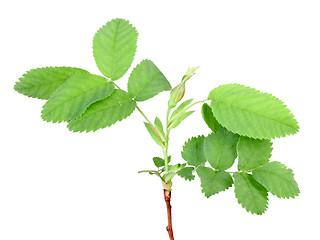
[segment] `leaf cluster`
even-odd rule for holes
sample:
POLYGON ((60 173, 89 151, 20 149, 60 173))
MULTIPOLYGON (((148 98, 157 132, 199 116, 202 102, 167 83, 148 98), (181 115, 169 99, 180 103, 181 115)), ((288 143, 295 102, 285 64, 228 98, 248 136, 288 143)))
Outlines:
POLYGON ((92 74, 85 70, 72 67, 53 67, 32 69, 22 76, 13 88, 20 93, 30 97, 47 100, 43 107, 41 116, 45 121, 54 123, 67 122, 67 126, 70 131, 79 132, 86 132, 95 131, 112 125, 117 122, 130 116, 137 106, 137 102, 148 100, 163 91, 167 91, 171 89, 171 85, 162 73, 152 61, 147 59, 141 61, 132 71, 128 80, 127 91, 120 89, 114 82, 122 77, 129 69, 133 61, 136 51, 138 34, 136 30, 128 21, 121 19, 114 19, 98 30, 93 39, 93 55, 98 68, 104 76, 100 76, 92 74))
POLYGON ((210 92, 208 99, 211 100, 211 106, 204 102, 202 108, 202 116, 205 122, 213 132, 207 136, 193 137, 186 141, 181 154, 186 163, 186 170, 181 169, 179 175, 188 180, 194 179, 194 171, 199 176, 203 193, 207 198, 227 189, 234 185, 235 196, 240 204, 250 213, 261 214, 266 211, 268 204, 268 192, 280 198, 294 198, 300 192, 292 171, 283 164, 276 161, 270 161, 272 149, 272 139, 278 137, 296 133, 299 129, 296 121, 291 113, 281 101, 269 94, 262 93, 254 89, 235 84, 226 84, 218 87, 210 92), (233 166, 237 158, 237 172, 226 171, 233 166))
POLYGON ((299 195, 299 188, 294 179, 292 170, 281 163, 276 161, 270 161, 273 139, 297 133, 299 129, 297 122, 288 108, 278 99, 270 94, 264 93, 252 88, 237 84, 228 84, 219 86, 212 90, 206 100, 192 103, 194 99, 189 99, 178 105, 184 95, 186 82, 195 74, 196 67, 190 68, 182 78, 181 83, 172 89, 170 83, 154 63, 148 59, 144 59, 132 70, 128 79, 126 91, 120 88, 115 82, 124 76, 131 66, 136 52, 138 35, 137 31, 128 21, 121 19, 113 19, 98 30, 93 39, 93 54, 96 64, 103 76, 95 75, 83 69, 72 67, 52 67, 32 69, 22 76, 14 87, 16 91, 29 97, 47 100, 43 106, 41 114, 43 120, 54 123, 67 122, 67 127, 70 131, 79 132, 89 132, 108 127, 128 117, 136 109, 142 114, 146 121, 145 126, 151 137, 163 150, 164 158, 157 157, 152 158, 157 170, 144 170, 139 172, 146 172, 160 177, 163 183, 171 185, 172 178, 177 175, 189 181, 195 180, 195 173, 200 177, 202 191, 207 198, 227 189, 234 185, 235 195, 238 201, 247 211, 257 214, 263 214, 267 209, 269 193, 281 198, 292 198, 299 195), (168 155, 169 133, 195 111, 188 110, 194 105, 206 101, 211 104, 203 103, 201 111, 202 117, 212 132, 207 136, 199 136, 190 138, 184 145, 181 154, 186 163, 169 165, 171 159, 168 155), (163 91, 171 90, 166 121, 164 125, 157 116, 152 124, 138 106, 138 102, 146 101, 163 91), (237 172, 227 172, 237 161, 237 172))

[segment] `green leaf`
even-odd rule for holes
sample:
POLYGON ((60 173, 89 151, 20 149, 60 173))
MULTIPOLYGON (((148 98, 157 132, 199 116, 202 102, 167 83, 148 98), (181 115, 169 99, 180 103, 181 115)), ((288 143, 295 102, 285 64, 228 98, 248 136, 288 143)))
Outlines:
POLYGON ((213 115, 213 113, 211 107, 206 103, 204 103, 201 110, 202 116, 205 122, 210 129, 214 132, 220 127, 220 125, 213 115))
POLYGON ((249 174, 241 172, 242 173, 235 173, 233 174, 235 189, 235 195, 238 200, 239 204, 249 212, 254 213, 260 215, 266 211, 268 203, 268 194, 266 189, 260 184, 249 174))
POLYGON ((29 97, 41 99, 49 99, 53 92, 65 82, 68 78, 77 73, 87 73, 87 71, 82 69, 69 67, 48 67, 46 68, 42 68, 32 69, 22 76, 19 81, 15 83, 14 89, 18 92, 29 97))
POLYGON ((219 170, 225 170, 231 167, 236 159, 237 155, 236 147, 238 139, 238 135, 232 133, 220 126, 216 133, 212 133, 205 138, 204 145, 204 153, 206 158, 212 167, 219 170))
POLYGON ((135 28, 127 21, 123 19, 113 19, 105 25, 98 30, 94 37, 93 42, 93 52, 96 63, 101 73, 112 80, 117 80, 123 76, 131 66, 136 51, 138 34, 135 28))
POLYGON ((181 153, 183 159, 186 160, 189 165, 196 166, 196 167, 202 165, 206 162, 206 159, 204 153, 204 141, 205 137, 203 136, 199 136, 197 137, 193 137, 186 142, 185 143, 183 147, 183 151, 181 153))
POLYGON ((185 110, 185 109, 193 100, 194 99, 190 99, 185 101, 180 105, 178 106, 172 114, 171 117, 171 119, 175 117, 176 115, 185 110))
POLYGON ((152 61, 148 60, 142 60, 133 70, 129 78, 128 83, 128 91, 129 95, 137 101, 144 101, 151 98, 159 93, 163 91, 167 91, 171 89, 171 85, 165 77, 152 61))
POLYGON ((155 165, 155 166, 159 168, 165 166, 165 162, 164 159, 163 159, 159 157, 155 157, 154 156, 153 161, 155 165))
POLYGON ((160 136, 163 142, 165 139, 165 134, 163 128, 163 126, 161 120, 157 117, 156 116, 154 123, 154 125, 160 136))
POLYGON ((211 196, 215 194, 225 190, 232 186, 233 182, 232 178, 229 173, 228 173, 224 171, 214 171, 213 169, 206 167, 199 167, 196 172, 200 178, 201 182, 202 191, 205 195, 205 196, 209 198, 211 196))
POLYGON ((121 90, 116 89, 108 98, 101 100, 90 105, 84 113, 80 117, 69 122, 68 126, 69 130, 74 131, 86 132, 95 131, 101 128, 108 127, 119 121, 128 117, 134 110, 136 106, 136 102, 132 100, 126 92, 121 90))
POLYGON ((263 93, 255 89, 236 84, 226 84, 218 87, 211 91, 208 98, 212 100, 211 106, 214 115, 219 123, 230 131, 248 137, 260 139, 269 139, 297 133, 299 128, 296 120, 288 108, 278 99, 270 94, 263 93))
POLYGON ((185 167, 183 168, 177 172, 178 175, 184 179, 187 180, 191 181, 195 179, 195 176, 193 175, 194 167, 185 167))
POLYGON ((164 143, 163 143, 159 134, 157 134, 157 129, 156 131, 155 127, 150 124, 146 122, 144 122, 144 124, 153 140, 159 145, 159 146, 164 147, 164 143))
POLYGON ((176 127, 185 119, 193 113, 196 111, 189 111, 187 112, 181 113, 177 115, 171 120, 170 121, 168 127, 170 129, 172 129, 176 127))
POLYGON ((274 195, 280 198, 288 198, 298 196, 300 192, 297 184, 295 180, 294 181, 294 176, 292 170, 288 168, 283 164, 279 162, 270 162, 256 169, 252 172, 254 178, 261 184, 270 192, 274 195))
POLYGON ((69 121, 79 117, 87 108, 88 106, 97 101, 105 98, 109 96, 114 90, 115 86, 113 82, 109 82, 104 78, 100 76, 94 75, 87 73, 79 73, 72 76, 63 84, 55 91, 48 101, 44 104, 42 112, 42 116, 43 120, 50 122, 50 121, 54 122, 69 121))
POLYGON ((237 147, 238 155, 238 170, 245 171, 249 171, 258 167, 268 162, 270 157, 271 157, 272 147, 272 142, 269 140, 264 140, 254 139, 246 137, 241 136, 239 139, 237 147))

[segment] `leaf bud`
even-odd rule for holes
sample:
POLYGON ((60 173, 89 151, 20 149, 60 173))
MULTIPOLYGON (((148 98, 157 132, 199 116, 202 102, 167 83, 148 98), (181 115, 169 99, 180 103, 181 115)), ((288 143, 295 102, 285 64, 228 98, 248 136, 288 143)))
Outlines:
POLYGON ((172 89, 170 93, 170 98, 168 103, 168 107, 171 108, 175 107, 177 104, 183 97, 185 93, 185 82, 192 77, 195 73, 195 71, 200 67, 191 67, 193 68, 189 68, 187 72, 184 75, 180 84, 172 89))

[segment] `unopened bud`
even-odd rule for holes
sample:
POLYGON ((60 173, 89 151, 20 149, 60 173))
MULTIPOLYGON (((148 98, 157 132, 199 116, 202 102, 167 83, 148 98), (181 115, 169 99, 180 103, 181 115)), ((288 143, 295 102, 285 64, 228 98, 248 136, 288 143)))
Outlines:
POLYGON ((185 93, 185 82, 181 82, 179 85, 172 89, 170 95, 170 99, 168 103, 168 106, 171 108, 175 107, 177 104, 183 97, 185 93))
POLYGON ((169 108, 172 108, 176 106, 178 102, 182 99, 185 93, 185 82, 192 77, 195 73, 195 71, 200 67, 191 67, 193 68, 189 68, 187 72, 184 75, 180 84, 171 90, 170 97, 170 99, 168 103, 169 108))

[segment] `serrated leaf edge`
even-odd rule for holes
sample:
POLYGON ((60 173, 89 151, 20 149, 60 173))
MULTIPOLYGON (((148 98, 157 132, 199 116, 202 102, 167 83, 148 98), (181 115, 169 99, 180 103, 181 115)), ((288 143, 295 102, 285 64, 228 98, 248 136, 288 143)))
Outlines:
MULTIPOLYGON (((277 138, 279 138, 287 136, 294 135, 299 132, 300 128, 298 124, 298 122, 293 114, 286 104, 278 98, 274 96, 271 94, 265 92, 261 92, 261 91, 255 88, 250 87, 235 83, 233 84, 224 84, 217 87, 228 85, 240 86, 244 87, 248 89, 252 89, 262 94, 271 96, 275 98, 278 101, 287 109, 288 109, 289 113, 292 117, 298 128, 293 130, 297 131, 294 133, 290 133, 284 134, 269 138, 259 138, 246 135, 247 134, 241 134, 236 132, 229 129, 223 124, 218 120, 217 115, 216 117, 213 111, 214 116, 216 119, 220 124, 222 126, 228 130, 229 131, 239 135, 240 136, 244 136, 255 139, 267 140, 270 139, 269 140, 277 138)), ((208 100, 219 102, 211 98, 209 98, 210 94, 209 93, 208 100)), ((291 128, 293 129, 292 127, 291 128)))
MULTIPOLYGON (((18 82, 17 80, 14 85, 14 90, 19 93, 30 98, 38 99, 43 100, 49 100, 47 99, 37 97, 33 97, 24 93, 20 92, 16 89, 16 87, 27 74, 34 70, 41 69, 47 69, 64 68, 69 68, 82 70, 88 73, 90 73, 90 72, 84 69, 75 67, 63 66, 48 66, 50 67, 46 67, 34 68, 30 69, 24 73, 21 77, 18 78, 18 82)), ((62 81, 60 82, 65 82, 66 80, 62 81)), ((73 75, 78 73, 75 72, 73 75)), ((71 74, 70 78, 72 76, 71 74)), ((46 84, 41 84, 44 85, 46 84)), ((53 94, 55 91, 52 93, 53 94)))
MULTIPOLYGON (((67 126, 68 130, 72 132, 80 132, 78 133, 84 132, 88 133, 91 132, 95 132, 100 129, 104 129, 105 128, 110 127, 115 124, 122 121, 123 120, 127 119, 132 114, 136 108, 136 102, 134 101, 133 100, 131 101, 135 103, 135 106, 131 112, 125 117, 115 122, 108 126, 104 127, 100 127, 96 129, 92 130, 71 130, 68 126, 67 124, 67 126)), ((81 116, 83 115, 79 116, 79 119, 81 116)), ((102 111, 101 109, 100 111, 102 111)))
MULTIPOLYGON (((285 169, 290 171, 292 174, 293 179, 297 185, 298 191, 297 195, 292 195, 287 197, 279 196, 275 194, 274 194, 268 190, 265 186, 256 179, 254 177, 252 173, 252 175, 255 180, 260 184, 267 189, 267 191, 271 193, 273 195, 281 199, 290 199, 290 198, 294 199, 294 198, 299 196, 300 194, 300 190, 298 185, 294 178, 294 173, 292 169, 287 167, 286 165, 278 161, 271 161, 274 162, 281 164, 285 169)), ((264 166, 266 164, 263 165, 258 167, 253 170, 255 170, 264 166)), ((268 162, 265 164, 269 163, 270 163, 272 162, 268 162)))
MULTIPOLYGON (((137 40, 139 36, 139 33, 135 27, 127 20, 122 18, 115 18, 109 21, 98 29, 94 35, 93 39, 92 40, 92 53, 95 59, 95 56, 94 51, 95 43, 94 45, 95 38, 99 31, 103 28, 107 27, 107 24, 113 21, 118 20, 122 20, 129 24, 128 25, 134 29, 137 34, 137 40)), ((98 66, 95 60, 96 65, 101 73, 110 80, 115 81, 121 79, 125 74, 123 74, 120 78, 113 80, 110 78, 104 75, 98 66)), ((130 66, 126 72, 127 73, 130 68, 132 65, 132 63, 136 54, 137 48, 137 43, 136 41, 136 46, 132 60, 130 66)))
MULTIPOLYGON (((236 199, 238 203, 239 204, 241 205, 243 209, 245 209, 248 213, 260 215, 264 214, 267 211, 269 204, 268 192, 269 193, 267 190, 266 188, 267 194, 266 199, 267 197, 267 203, 265 209, 264 208, 263 212, 259 213, 252 212, 245 207, 239 200, 237 196, 237 194, 235 190, 236 189, 234 185, 234 191, 236 199)), ((265 188, 264 186, 255 179, 254 180, 256 181, 262 186, 265 188)), ((233 174, 232 177, 232 178, 234 182, 233 174)), ((252 190, 249 187, 250 191, 252 190)), ((253 177, 252 174, 251 176, 253 177)), ((247 181, 246 182, 247 184, 247 181)))

